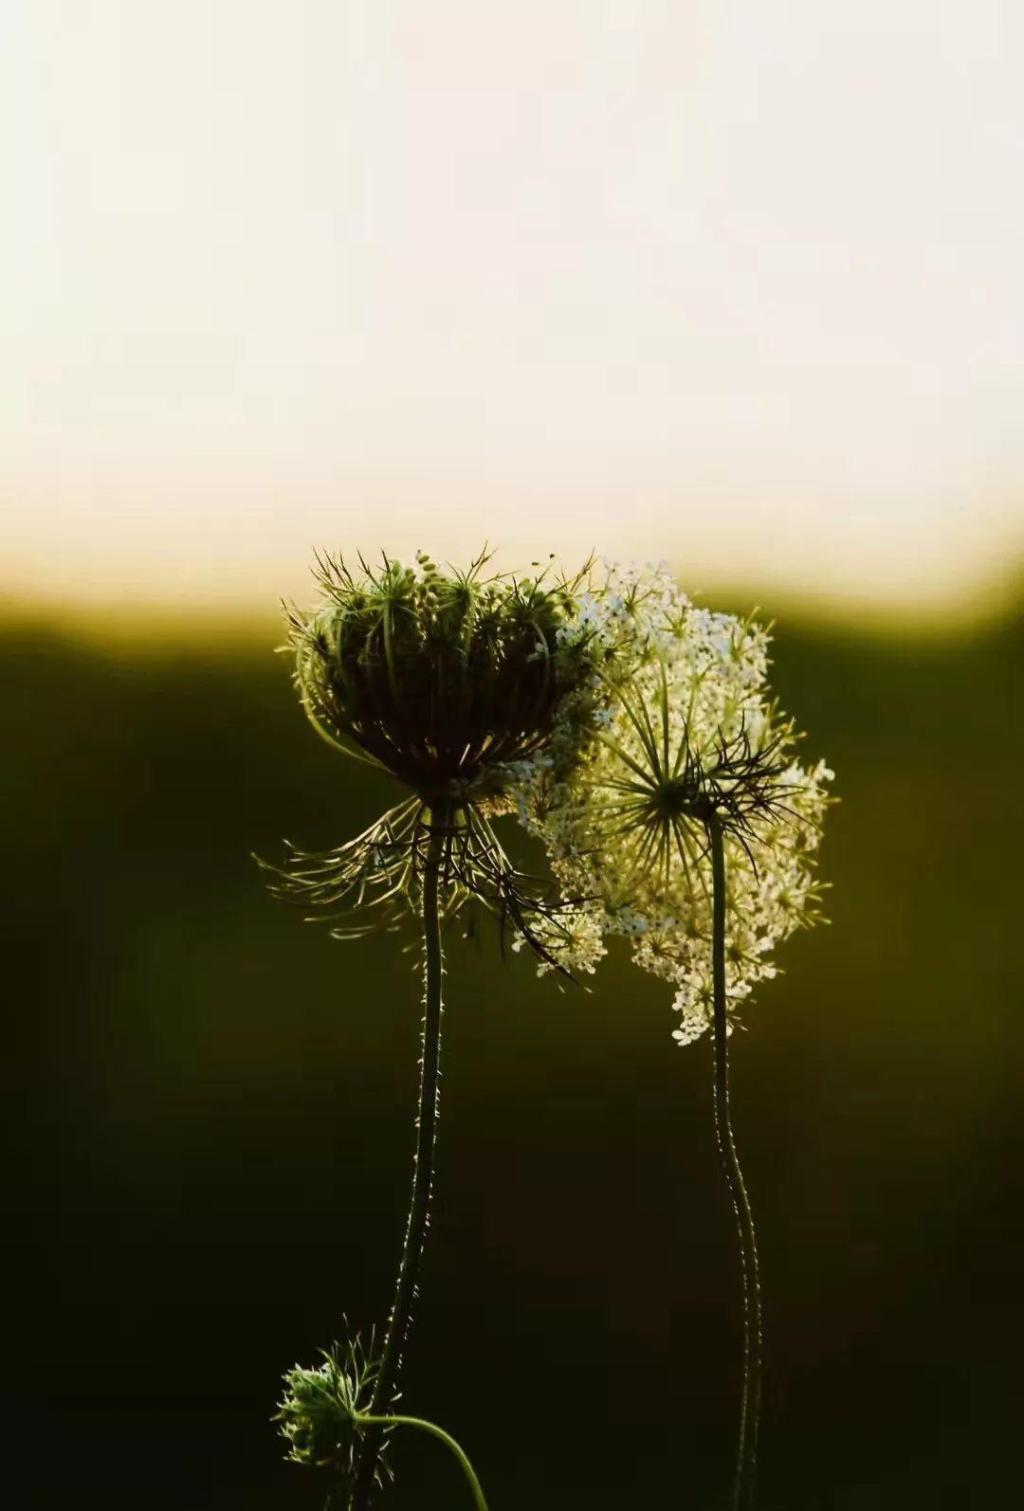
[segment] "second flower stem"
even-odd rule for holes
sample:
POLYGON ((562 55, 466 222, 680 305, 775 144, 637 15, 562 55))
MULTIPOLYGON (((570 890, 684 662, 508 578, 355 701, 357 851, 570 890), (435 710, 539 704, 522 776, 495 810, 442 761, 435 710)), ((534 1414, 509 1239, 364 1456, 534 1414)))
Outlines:
POLYGON ((714 1105, 716 1137, 736 1220, 742 1263, 744 1304, 743 1379, 736 1469, 731 1506, 733 1511, 752 1511, 755 1494, 757 1447, 761 1400, 763 1323, 760 1275, 755 1226, 732 1130, 729 1085, 728 1032, 725 951, 727 893, 723 831, 719 817, 712 812, 707 822, 713 873, 713 963, 714 1029, 714 1105))
MULTIPOLYGON (((422 878, 422 918, 424 961, 424 984, 421 1071, 412 1187, 409 1213, 394 1296, 370 1410, 371 1415, 387 1415, 395 1397, 404 1346, 412 1316, 429 1217, 439 1105, 439 1077, 441 1044, 443 955, 441 937, 439 894, 445 830, 450 820, 448 813, 434 809, 427 814, 428 839, 422 878)), ((349 1511, 367 1511, 373 1493, 381 1447, 382 1428, 374 1427, 366 1432, 353 1486, 349 1511)))
POLYGON ((361 1413, 357 1418, 358 1422, 368 1427, 375 1426, 382 1428, 397 1426, 413 1427, 432 1435, 449 1447, 460 1463, 473 1495, 476 1511, 488 1511, 488 1507, 478 1478, 467 1455, 456 1440, 442 1428, 424 1419, 403 1415, 372 1416, 361 1413))

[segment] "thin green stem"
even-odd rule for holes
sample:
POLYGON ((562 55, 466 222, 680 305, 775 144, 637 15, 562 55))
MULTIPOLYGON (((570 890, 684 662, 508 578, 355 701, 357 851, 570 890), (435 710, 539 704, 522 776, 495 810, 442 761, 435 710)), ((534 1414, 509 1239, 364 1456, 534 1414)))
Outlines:
MULTIPOLYGON (((445 831, 450 817, 447 812, 434 809, 427 814, 428 842, 422 877, 422 916, 424 959, 424 982, 421 1073, 410 1207, 394 1296, 373 1396, 369 1407, 372 1415, 386 1410, 395 1397, 404 1346, 411 1321, 428 1223, 439 1107, 439 1076, 441 1041, 443 956, 440 925, 439 888, 445 831)), ((365 1434, 350 1501, 350 1511, 366 1511, 372 1499, 381 1447, 382 1432, 377 1428, 365 1434)))
POLYGON ((488 1507, 478 1478, 467 1455, 455 1439, 442 1428, 424 1419, 405 1415, 374 1415, 360 1414, 356 1419, 359 1423, 382 1429, 389 1426, 406 1426, 418 1428, 434 1436, 447 1445, 457 1458, 470 1485, 477 1511, 488 1511, 488 1507))
POLYGON ((763 1321, 760 1276, 755 1227, 732 1130, 730 1106, 726 998, 725 943, 726 921, 726 870, 722 827, 718 816, 712 812, 707 821, 712 863, 713 893, 713 977, 714 999, 714 1108, 716 1137, 736 1220, 742 1263, 744 1306, 743 1376, 736 1469, 732 1500, 733 1511, 751 1511, 755 1497, 757 1446, 761 1400, 763 1321))

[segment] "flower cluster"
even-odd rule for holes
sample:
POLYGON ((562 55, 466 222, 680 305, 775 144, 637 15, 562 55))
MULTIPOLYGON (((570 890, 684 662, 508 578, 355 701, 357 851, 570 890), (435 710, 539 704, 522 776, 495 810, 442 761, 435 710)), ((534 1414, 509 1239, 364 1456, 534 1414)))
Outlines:
POLYGON ((569 960, 573 903, 556 897, 551 882, 524 874, 512 864, 494 830, 491 819, 508 808, 505 771, 545 749, 565 703, 593 683, 594 669, 590 637, 566 634, 588 567, 575 577, 484 575, 485 555, 463 571, 444 571, 421 552, 412 567, 384 558, 381 567, 352 570, 338 557, 317 558, 321 604, 310 613, 289 611, 295 684, 310 723, 333 748, 389 772, 411 794, 358 836, 330 852, 310 853, 290 847, 283 867, 269 866, 275 892, 330 921, 338 938, 360 933, 375 924, 393 927, 417 900, 430 854, 440 870, 443 912, 451 916, 472 899, 483 904, 519 942, 527 942, 550 967, 566 968, 553 954, 552 941, 569 960))
POLYGON ((729 1119, 727 1036, 736 1012, 757 983, 775 975, 774 946, 816 916, 815 864, 832 772, 799 762, 796 731, 768 696, 768 634, 759 624, 695 606, 664 569, 609 569, 596 585, 589 565, 573 579, 484 577, 482 556, 466 571, 441 570, 421 554, 411 568, 392 561, 354 573, 338 558, 318 560, 322 602, 312 613, 290 615, 296 686, 309 719, 329 745, 391 774, 405 790, 403 798, 360 835, 323 854, 292 850, 273 874, 275 891, 328 919, 340 937, 420 911, 424 946, 423 1047, 411 1203, 393 1304, 379 1361, 358 1343, 329 1351, 319 1369, 291 1369, 278 1417, 294 1461, 331 1466, 351 1511, 367 1511, 380 1473, 381 1434, 400 1424, 418 1426, 445 1440, 461 1460, 480 1511, 487 1511, 478 1481, 460 1447, 432 1423, 391 1414, 427 1230, 438 1112, 443 966, 441 922, 475 899, 497 916, 516 946, 532 947, 542 970, 591 973, 614 935, 628 940, 637 964, 674 987, 681 1045, 714 1029, 716 1132, 740 1233, 744 1274, 744 1369, 735 1506, 752 1504, 760 1388, 760 1297, 756 1240, 729 1119), (509 859, 494 825, 512 814, 542 843, 551 863, 547 879, 524 872, 509 859))
POLYGON ((354 1473, 362 1433, 361 1416, 370 1409, 378 1368, 371 1349, 365 1350, 358 1336, 342 1349, 337 1344, 322 1353, 323 1364, 315 1370, 296 1365, 285 1376, 286 1392, 274 1417, 289 1445, 288 1459, 301 1464, 332 1467, 337 1470, 346 1486, 354 1473))
MULTIPOLYGON (((793 724, 781 717, 766 692, 768 635, 759 624, 694 606, 664 569, 610 569, 600 589, 579 595, 571 621, 558 630, 563 643, 588 646, 593 678, 564 699, 546 745, 515 764, 510 774, 523 824, 544 842, 561 887, 581 902, 572 929, 572 967, 591 970, 610 934, 629 938, 637 964, 673 985, 680 1024, 673 1036, 683 1045, 704 1033, 712 1017, 712 889, 709 826, 721 826, 727 864, 727 989, 730 1014, 757 984, 777 973, 770 955, 777 943, 814 917, 818 891, 813 870, 831 774, 823 762, 806 768, 797 759, 793 724)), ((552 940, 551 955, 560 963, 560 942, 552 940)))
POLYGON ((466 570, 445 572, 422 552, 411 567, 385 558, 378 570, 361 561, 359 573, 331 555, 317 559, 322 605, 308 615, 293 610, 290 619, 296 683, 308 717, 329 742, 388 770, 427 803, 451 802, 487 794, 489 773, 500 763, 526 757, 543 744, 562 696, 589 670, 586 643, 559 636, 587 569, 572 580, 482 574, 488 556, 480 555, 466 570))
POLYGON ((291 849, 283 867, 273 867, 276 891, 331 921, 339 938, 397 920, 417 898, 431 846, 440 856, 443 910, 450 916, 474 898, 499 917, 516 947, 531 947, 544 970, 591 974, 613 935, 630 940, 636 963, 674 986, 680 1044, 696 1039, 710 1023, 712 998, 710 825, 723 829, 727 880, 727 988, 730 1013, 775 969, 775 944, 815 917, 819 890, 813 873, 831 773, 822 761, 807 768, 796 757, 797 736, 767 694, 768 633, 760 624, 694 605, 664 568, 608 568, 597 583, 590 565, 573 578, 484 576, 482 556, 465 571, 443 571, 421 553, 411 568, 392 561, 354 573, 338 558, 319 559, 320 607, 290 616, 296 684, 308 718, 330 745, 389 771, 411 793, 363 834, 321 855, 291 849), (493 821, 513 812, 548 851, 554 882, 525 874, 509 860, 493 821))

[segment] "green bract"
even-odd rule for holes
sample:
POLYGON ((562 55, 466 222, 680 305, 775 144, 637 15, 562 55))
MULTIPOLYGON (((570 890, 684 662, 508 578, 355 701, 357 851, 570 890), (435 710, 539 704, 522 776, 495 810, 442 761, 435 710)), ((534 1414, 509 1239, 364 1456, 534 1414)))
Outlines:
POLYGON ((428 855, 436 841, 441 911, 449 916, 474 899, 495 915, 516 943, 529 945, 544 963, 570 970, 574 900, 558 897, 555 882, 524 875, 513 865, 491 825, 496 815, 513 810, 513 775, 524 762, 543 759, 568 705, 593 697, 595 652, 587 636, 568 632, 588 567, 575 577, 484 575, 487 556, 479 556, 468 569, 443 571, 421 552, 411 568, 385 558, 380 568, 351 571, 340 558, 318 556, 316 574, 323 602, 309 613, 290 611, 290 645, 295 657, 295 682, 309 720, 332 747, 391 773, 411 793, 358 836, 334 850, 315 854, 291 849, 284 865, 276 869, 275 891, 329 921, 340 938, 377 926, 390 927, 419 902, 428 855))
POLYGON ((359 1414, 368 1410, 378 1368, 363 1349, 358 1338, 347 1345, 343 1353, 337 1345, 322 1354, 324 1362, 317 1370, 296 1365, 285 1375, 286 1393, 274 1418, 281 1423, 281 1433, 289 1442, 289 1458, 302 1464, 335 1467, 345 1476, 352 1473, 360 1431, 359 1414))
POLYGON ((318 578, 325 602, 313 614, 292 616, 295 677, 306 712, 317 729, 333 744, 362 754, 391 772, 427 804, 460 803, 497 789, 501 764, 525 758, 544 744, 561 700, 587 677, 590 668, 587 644, 559 636, 573 611, 576 581, 481 575, 487 558, 479 557, 468 570, 447 575, 421 553, 412 568, 387 560, 377 572, 364 565, 357 576, 339 559, 321 557, 318 578))

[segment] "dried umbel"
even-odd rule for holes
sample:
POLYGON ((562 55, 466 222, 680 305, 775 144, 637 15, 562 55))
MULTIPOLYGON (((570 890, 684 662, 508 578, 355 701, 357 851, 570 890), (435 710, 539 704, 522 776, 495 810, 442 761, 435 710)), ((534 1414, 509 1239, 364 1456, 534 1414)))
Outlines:
POLYGON ((508 769, 543 752, 567 698, 588 688, 593 678, 592 649, 585 638, 565 635, 586 570, 570 580, 545 573, 527 578, 483 574, 487 558, 481 555, 467 570, 443 572, 421 553, 412 568, 385 558, 381 567, 351 571, 340 558, 319 557, 317 575, 323 601, 313 612, 289 614, 296 686, 310 722, 332 746, 393 774, 412 794, 357 837, 332 851, 311 854, 293 849, 277 874, 276 891, 330 921, 341 938, 375 925, 392 926, 417 898, 431 841, 440 841, 441 907, 448 914, 475 898, 551 965, 550 941, 568 937, 573 903, 555 898, 554 885, 516 870, 495 833, 492 820, 507 805, 508 769))
POLYGON ((548 736, 563 696, 580 683, 590 668, 585 645, 560 641, 559 632, 571 614, 582 574, 573 581, 482 575, 487 558, 481 556, 467 570, 444 572, 422 553, 412 568, 386 559, 379 570, 364 565, 356 575, 339 558, 321 557, 317 574, 324 601, 314 613, 291 617, 296 680, 308 717, 331 742, 357 750, 391 772, 427 804, 471 802, 493 790, 495 769, 535 752, 548 736))

